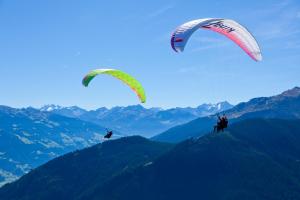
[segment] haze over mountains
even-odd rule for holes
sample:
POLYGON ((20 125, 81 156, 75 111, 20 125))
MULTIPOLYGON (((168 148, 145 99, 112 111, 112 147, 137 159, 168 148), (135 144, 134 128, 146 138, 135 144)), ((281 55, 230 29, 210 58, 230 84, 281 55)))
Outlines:
MULTIPOLYGON (((290 119, 300 119, 300 87, 295 87, 295 88, 285 91, 281 94, 269 97, 261 97, 252 99, 247 102, 239 104, 230 109, 225 112, 231 123, 239 121, 244 119, 255 118, 267 118, 290 119)), ((217 118, 216 114, 211 116, 201 117, 182 125, 176 126, 152 138, 159 141, 172 142, 178 142, 182 141, 191 137, 198 137, 212 131, 212 127, 216 124, 217 118)))
POLYGON ((0 185, 13 180, 43 163, 58 156, 74 150, 84 148, 99 143, 102 139, 105 129, 98 125, 73 118, 70 118, 52 113, 44 112, 31 108, 21 109, 16 109, 4 106, 0 106, 0 185))
POLYGON ((167 200, 171 199, 176 200, 188 199, 192 200, 201 199, 255 199, 259 200, 266 199, 278 200, 287 199, 300 199, 300 193, 299 189, 300 183, 300 120, 264 119, 249 119, 235 123, 226 132, 217 134, 210 134, 197 139, 191 139, 178 144, 174 147, 169 144, 154 142, 138 137, 124 138, 106 142, 84 150, 71 153, 53 160, 29 173, 14 183, 5 186, 0 189, 0 196, 6 200, 63 199, 70 199, 81 200, 85 199, 120 200, 156 199, 167 200))
MULTIPOLYGON (((119 120, 121 124, 122 120, 127 122, 124 130, 137 128, 142 130, 143 124, 148 131, 157 128, 168 127, 172 123, 176 124, 180 121, 200 113, 205 112, 199 108, 177 108, 165 110, 154 108, 150 109, 146 109, 140 106, 118 107, 110 109, 103 108, 93 111, 88 111, 75 107, 64 108, 56 106, 48 106, 41 109, 28 108, 22 109, 16 109, 4 106, 0 106, 0 184, 4 184, 13 180, 34 168, 56 157, 75 150, 84 148, 98 143, 103 141, 103 135, 106 131, 104 127, 99 125, 103 121, 108 124, 110 119, 112 124, 116 129, 119 120), (168 119, 171 123, 166 126, 163 122, 168 119), (152 122, 157 125, 151 127, 152 122), (98 124, 93 122, 98 120, 98 124)), ((241 103, 225 112, 230 119, 231 124, 247 119, 254 118, 265 118, 300 119, 300 88, 296 87, 276 96, 256 98, 245 103, 241 103)), ((187 123, 170 129, 152 138, 159 141, 174 142, 179 142, 189 138, 202 136, 210 132, 216 121, 216 115, 210 115, 210 116, 198 118, 187 123)), ((204 109, 206 113, 214 113, 219 111, 222 106, 213 106, 214 109, 208 109, 209 105, 204 109)), ((114 131, 116 137, 133 134, 131 132, 122 132, 114 131)))
POLYGON ((157 108, 147 109, 141 106, 116 107, 111 109, 101 108, 94 111, 87 111, 78 107, 63 107, 51 105, 45 106, 40 109, 29 108, 17 109, 4 106, 0 106, 0 186, 15 179, 34 168, 56 157, 75 150, 84 148, 98 143, 103 141, 103 136, 106 132, 107 127, 113 129, 114 133, 113 137, 119 137, 122 135, 131 135, 139 133, 141 135, 146 136, 159 130, 165 130, 171 126, 183 123, 202 115, 214 113, 232 107, 229 103, 224 102, 216 104, 204 104, 196 108, 177 108, 165 110, 157 108), (118 129, 124 131, 119 133, 118 129))
POLYGON ((88 111, 76 106, 68 107, 63 107, 55 105, 49 105, 43 106, 40 110, 54 113, 69 117, 77 118, 85 121, 92 122, 101 126, 107 127, 128 135, 141 135, 145 137, 153 136, 166 130, 174 126, 190 121, 199 117, 210 115, 227 110, 234 106, 225 101, 214 104, 203 104, 195 108, 190 107, 182 108, 178 107, 170 109, 152 108, 147 109, 140 105, 136 105, 124 107, 114 107, 110 109, 104 107, 94 110, 88 111))

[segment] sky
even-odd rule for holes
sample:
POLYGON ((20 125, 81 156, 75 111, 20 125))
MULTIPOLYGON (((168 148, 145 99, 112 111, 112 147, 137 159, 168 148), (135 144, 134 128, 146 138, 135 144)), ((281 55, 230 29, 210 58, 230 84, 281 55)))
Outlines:
POLYGON ((300 0, 266 0, 262 1, 218 0, 153 0, 149 1, 135 0, 120 1, 114 0, 0 0, 0 75, 0 104, 15 107, 39 107, 46 104, 56 104, 64 106, 76 105, 88 109, 139 104, 139 100, 127 86, 109 76, 98 76, 87 89, 80 83, 86 73, 95 68, 113 68, 122 70, 136 77, 144 86, 147 97, 146 107, 161 107, 165 108, 190 106, 194 107, 203 103, 214 103, 226 100, 234 104, 245 101, 255 97, 275 95, 283 91, 300 85, 300 0), (257 63, 249 57, 235 44, 223 36, 213 32, 204 30, 196 31, 190 39, 183 53, 177 53, 172 50, 170 44, 170 36, 176 27, 190 20, 208 17, 226 18, 232 19, 247 27, 257 40, 262 50, 263 60, 257 63))

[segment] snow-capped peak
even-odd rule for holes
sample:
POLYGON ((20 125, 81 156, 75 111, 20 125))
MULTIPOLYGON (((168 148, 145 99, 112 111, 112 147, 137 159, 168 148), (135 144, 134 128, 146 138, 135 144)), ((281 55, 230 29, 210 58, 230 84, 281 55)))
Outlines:
POLYGON ((54 110, 58 110, 62 108, 61 106, 52 104, 48 104, 50 105, 45 105, 40 108, 41 111, 45 111, 50 112, 54 110))

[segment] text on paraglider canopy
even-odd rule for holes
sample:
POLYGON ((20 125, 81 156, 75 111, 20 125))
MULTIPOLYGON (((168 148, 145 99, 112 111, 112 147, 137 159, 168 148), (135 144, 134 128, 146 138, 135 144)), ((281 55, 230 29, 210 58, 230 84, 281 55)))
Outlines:
POLYGON ((212 26, 215 27, 223 29, 227 31, 227 33, 229 33, 233 31, 235 31, 235 29, 231 27, 225 25, 220 21, 212 23, 202 26, 202 27, 207 28, 211 28, 212 26))

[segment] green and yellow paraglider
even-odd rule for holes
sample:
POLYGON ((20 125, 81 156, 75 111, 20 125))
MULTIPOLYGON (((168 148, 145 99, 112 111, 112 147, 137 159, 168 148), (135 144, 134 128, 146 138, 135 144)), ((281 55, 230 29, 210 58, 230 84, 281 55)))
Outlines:
POLYGON ((124 83, 128 85, 136 94, 139 98, 141 103, 145 103, 146 101, 146 97, 145 92, 140 82, 135 79, 135 78, 128 74, 119 70, 113 69, 97 69, 93 70, 86 75, 82 81, 82 84, 86 87, 89 85, 90 81, 96 77, 97 75, 104 74, 110 75, 120 80, 124 83))

